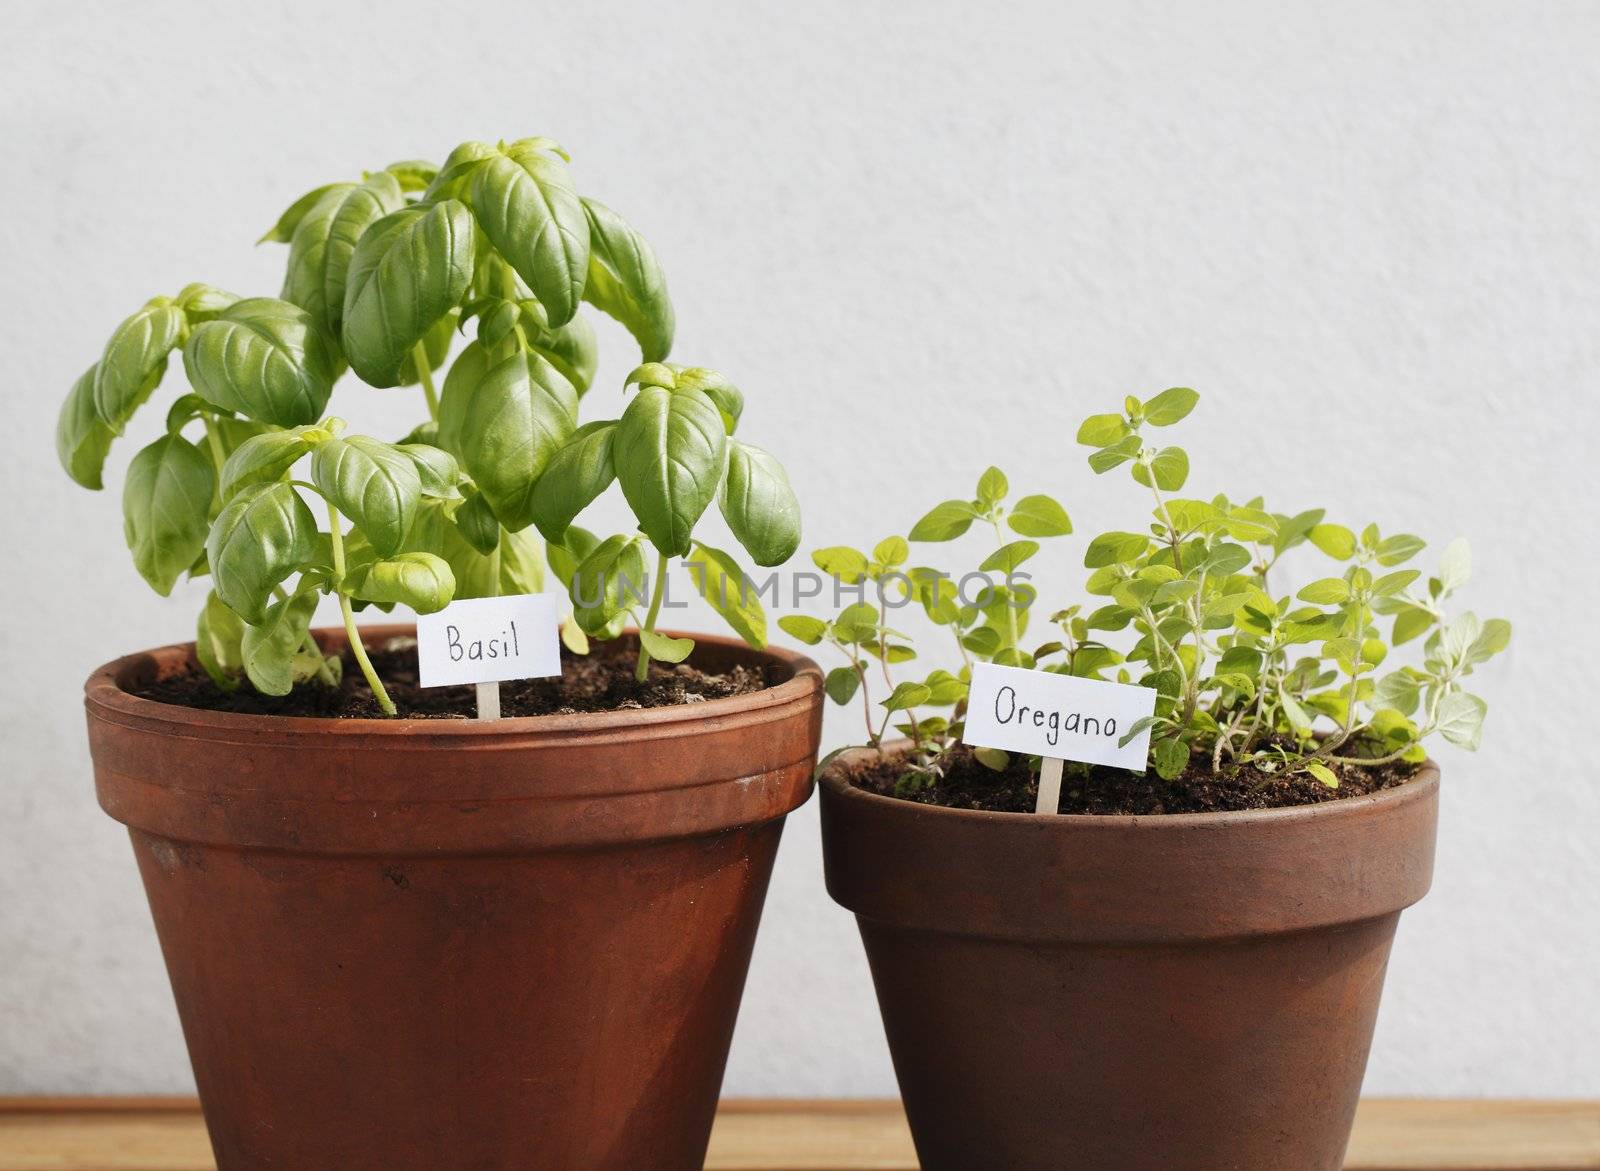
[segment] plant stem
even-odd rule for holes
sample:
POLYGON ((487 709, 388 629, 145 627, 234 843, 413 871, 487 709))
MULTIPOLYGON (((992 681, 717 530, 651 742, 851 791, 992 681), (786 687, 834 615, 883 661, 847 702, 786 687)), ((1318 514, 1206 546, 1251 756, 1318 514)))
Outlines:
POLYGON ((203 421, 208 443, 217 473, 214 481, 213 504, 220 512, 221 494, 222 470, 226 460, 226 454, 223 449, 220 437, 216 431, 214 422, 211 416, 205 415, 203 421))
POLYGON ((384 714, 393 717, 399 713, 372 665, 360 636, 348 595, 342 589, 346 565, 344 544, 338 511, 330 501, 328 505, 331 543, 337 594, 350 649, 369 684, 373 694, 384 714))
POLYGON ((413 357, 421 382, 431 420, 437 424, 439 414, 439 402, 431 365, 424 342, 419 341, 413 348, 413 357))
MULTIPOLYGON (((666 575, 669 567, 667 554, 658 552, 658 558, 650 605, 641 632, 654 632, 664 596, 666 575)), ((650 661, 650 655, 641 638, 638 658, 635 673, 636 682, 642 683, 647 680, 650 661)))
MULTIPOLYGON (((1013 649, 1018 650, 1019 637, 1014 604, 1015 599, 1010 586, 1010 576, 1008 572, 1005 602, 1005 609, 1009 646, 1013 649)), ((990 518, 995 531, 999 547, 1003 548, 1007 542, 1005 536, 998 519, 990 518)))

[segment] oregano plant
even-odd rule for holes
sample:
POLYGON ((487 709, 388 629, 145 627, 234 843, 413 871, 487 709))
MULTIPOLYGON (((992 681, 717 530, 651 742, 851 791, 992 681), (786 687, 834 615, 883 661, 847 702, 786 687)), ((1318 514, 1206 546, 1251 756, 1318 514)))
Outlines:
MULTIPOLYGON (((847 658, 827 679, 833 700, 850 704, 863 691, 867 744, 881 747, 891 724, 912 742, 902 790, 937 780, 961 737, 971 663, 985 661, 1150 687, 1158 693, 1155 713, 1124 731, 1123 744, 1150 730, 1150 767, 1169 781, 1189 770, 1220 772, 1248 766, 1267 774, 1305 773, 1332 789, 1340 785, 1338 768, 1421 761, 1433 735, 1469 750, 1478 747, 1487 704, 1465 686, 1475 669, 1509 646, 1512 626, 1503 619, 1452 613, 1449 605, 1470 576, 1470 553, 1464 540, 1450 542, 1431 574, 1407 565, 1426 547, 1419 537, 1328 521, 1323 510, 1272 512, 1262 498, 1184 497, 1190 471, 1188 452, 1157 437, 1191 413, 1200 397, 1189 388, 1174 388, 1085 420, 1077 436, 1096 475, 1125 466, 1149 506, 1148 519, 1128 529, 1101 532, 1086 543, 1083 597, 1063 600, 1050 614, 1051 636, 1026 641, 1035 589, 1014 576, 1038 544, 1005 540, 965 577, 921 566, 898 575, 898 591, 882 589, 890 573, 906 561, 908 545, 896 537, 879 544, 872 557, 839 546, 816 551, 814 562, 846 583, 873 581, 883 597, 918 603, 933 625, 951 630, 963 666, 897 681, 892 668, 918 657, 910 638, 893 627, 889 604, 857 602, 830 621, 792 614, 779 620, 783 629, 810 645, 830 643, 847 658), (1282 583, 1284 555, 1303 547, 1301 556, 1329 558, 1332 569, 1296 586, 1282 583), (881 717, 865 698, 868 657, 882 664, 881 717), (1409 644, 1422 649, 1403 665, 1394 651, 1409 644), (971 576, 983 583, 970 597, 962 584, 971 576)), ((1005 476, 991 467, 973 499, 939 503, 909 531, 912 541, 954 541, 980 520, 1029 538, 1070 532, 1065 512, 1049 497, 1026 497, 1004 514, 1005 476)), ((1007 753, 979 748, 974 755, 991 769, 1008 768, 1007 753)))
MULTIPOLYGON (((731 438, 743 400, 728 381, 703 369, 668 365, 676 320, 660 264, 646 240, 612 209, 577 191, 565 150, 548 138, 458 145, 441 165, 411 159, 317 187, 291 203, 262 239, 289 246, 279 297, 241 298, 201 282, 152 299, 116 328, 97 361, 72 386, 57 422, 57 453, 66 472, 85 488, 101 489, 107 453, 180 355, 189 388, 171 404, 163 434, 132 457, 124 487, 125 535, 138 572, 163 596, 184 576, 214 579, 198 623, 199 658, 218 685, 282 694, 299 681, 336 682, 336 669, 306 632, 318 594, 337 596, 355 657, 383 710, 394 712, 353 624, 354 609, 404 603, 423 613, 462 598, 542 589, 547 556, 568 586, 602 575, 601 546, 625 563, 642 547, 637 535, 599 543, 570 522, 613 479, 619 480, 644 534, 663 558, 691 552, 691 530, 714 495, 735 533, 759 564, 788 556, 798 541, 798 510, 781 468, 767 454, 731 438), (642 389, 619 420, 579 428, 579 407, 599 364, 595 333, 579 309, 586 304, 618 320, 635 338, 643 364, 627 382, 642 389), (374 388, 414 387, 420 390, 418 426, 396 442, 349 434, 325 411, 344 372, 374 388), (557 543, 545 549, 534 523, 557 543)), ((613 637, 630 611, 603 601, 570 617, 562 635, 574 650, 587 650, 587 635, 613 637)), ((659 603, 648 606, 640 664, 687 655, 688 648, 655 632, 659 603)), ((754 600, 718 607, 742 636, 764 643, 764 620, 754 600)), ((731 557, 701 548, 717 572, 744 583, 731 557)))

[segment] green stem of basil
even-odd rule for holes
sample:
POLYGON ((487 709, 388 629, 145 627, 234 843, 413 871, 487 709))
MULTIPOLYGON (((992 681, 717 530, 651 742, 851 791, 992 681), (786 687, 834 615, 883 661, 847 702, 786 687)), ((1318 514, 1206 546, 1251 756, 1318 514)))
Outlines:
MULTIPOLYGON (((392 717, 398 715, 397 710, 372 665, 360 636, 348 595, 339 587, 337 594, 350 649, 369 684, 373 694, 384 714, 392 717)), ((339 514, 331 501, 328 506, 332 552, 336 584, 342 587, 346 566, 344 545, 339 514)))
POLYGON ((413 359, 417 369, 431 420, 437 424, 439 412, 439 401, 432 370, 425 343, 419 341, 413 348, 413 359))
POLYGON ((212 417, 208 414, 203 417, 203 422, 211 455, 216 468, 216 475, 214 479, 213 504, 214 511, 220 511, 222 474, 223 467, 226 462, 226 455, 212 417))
MULTIPOLYGON (((652 593, 652 598, 642 630, 653 633, 663 601, 665 589, 665 581, 669 566, 668 557, 663 553, 659 553, 652 593)), ((642 683, 647 681, 650 656, 641 639, 641 643, 635 673, 636 681, 642 683)))

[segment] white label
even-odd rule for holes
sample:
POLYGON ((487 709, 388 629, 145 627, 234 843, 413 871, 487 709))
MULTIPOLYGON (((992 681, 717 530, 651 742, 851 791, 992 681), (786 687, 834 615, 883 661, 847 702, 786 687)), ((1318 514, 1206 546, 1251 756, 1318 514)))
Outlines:
POLYGON ((979 662, 973 668, 963 740, 969 744, 1056 758, 1145 771, 1150 729, 1144 729, 1123 748, 1117 745, 1138 720, 1153 713, 1157 694, 1154 689, 979 662))
POLYGON ((417 617, 417 631, 420 684, 425 687, 491 682, 561 675, 559 632, 560 618, 559 599, 554 595, 534 594, 454 601, 440 612, 417 617))

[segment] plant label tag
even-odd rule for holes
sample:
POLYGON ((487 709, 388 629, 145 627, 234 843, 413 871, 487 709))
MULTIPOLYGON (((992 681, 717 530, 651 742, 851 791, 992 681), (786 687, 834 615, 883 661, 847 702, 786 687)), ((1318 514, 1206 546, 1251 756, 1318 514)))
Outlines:
POLYGON ((1081 678, 1042 671, 977 662, 973 667, 963 741, 969 744, 1040 756, 1145 771, 1150 729, 1144 729, 1123 748, 1118 743, 1138 720, 1153 713, 1157 695, 1155 689, 1081 678))
POLYGON ((420 682, 423 687, 496 683, 500 681, 561 675, 559 632, 561 617, 559 599, 550 593, 456 600, 439 612, 419 616, 416 624, 420 682))

